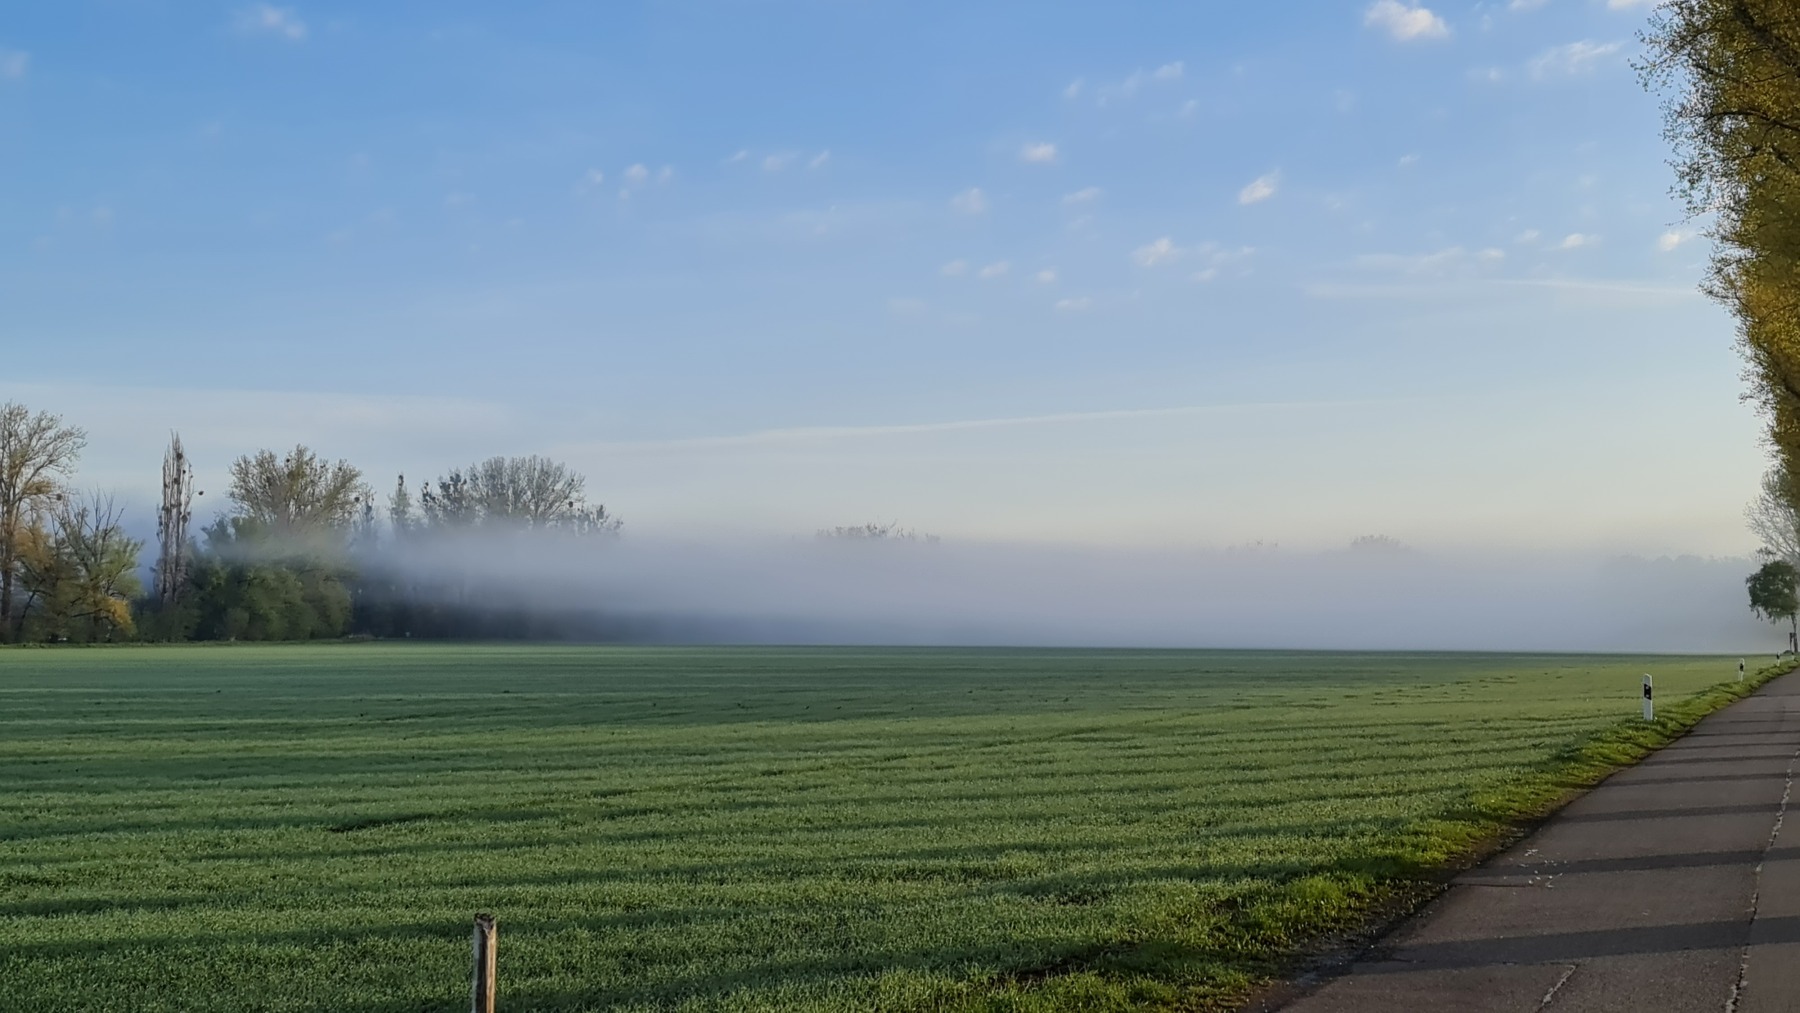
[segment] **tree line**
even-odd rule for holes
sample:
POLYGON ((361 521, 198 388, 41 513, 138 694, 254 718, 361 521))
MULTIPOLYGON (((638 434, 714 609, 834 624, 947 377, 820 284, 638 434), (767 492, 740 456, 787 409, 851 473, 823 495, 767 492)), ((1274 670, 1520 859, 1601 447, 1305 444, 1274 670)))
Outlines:
POLYGON ((1746 581, 1753 612, 1789 626, 1789 649, 1799 649, 1800 571, 1800 461, 1800 7, 1791 0, 1669 0, 1658 8, 1643 39, 1646 49, 1638 68, 1648 86, 1664 91, 1665 134, 1674 147, 1677 188, 1691 220, 1710 222, 1708 234, 1715 242, 1704 290, 1734 313, 1750 401, 1758 407, 1775 461, 1750 511, 1751 528, 1762 540, 1763 563, 1746 581))
POLYGON ((173 436, 163 463, 154 563, 148 588, 139 576, 146 542, 127 533, 119 506, 106 494, 77 492, 72 483, 88 434, 57 415, 10 402, 0 406, 0 641, 93 642, 133 640, 301 640, 363 635, 386 637, 526 637, 593 633, 594 617, 512 604, 474 577, 441 567, 423 571, 410 563, 439 547, 452 559, 457 541, 473 535, 496 539, 600 539, 618 533, 621 521, 587 496, 585 476, 544 456, 492 457, 411 488, 401 475, 384 502, 349 461, 327 459, 304 445, 282 452, 263 449, 231 461, 223 510, 196 531, 195 504, 204 497, 180 437, 173 436))

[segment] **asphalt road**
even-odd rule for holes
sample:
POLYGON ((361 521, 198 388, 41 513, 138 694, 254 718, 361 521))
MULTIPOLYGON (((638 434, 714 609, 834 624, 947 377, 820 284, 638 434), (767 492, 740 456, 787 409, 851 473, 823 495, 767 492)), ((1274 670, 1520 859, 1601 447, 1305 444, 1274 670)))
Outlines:
POLYGON ((1706 719, 1692 733, 1573 802, 1527 839, 1456 880, 1447 892, 1337 979, 1281 1007, 1287 1013, 1395 1013, 1399 1011, 1574 1011, 1726 1011, 1732 1013, 1800 1012, 1800 815, 1786 819, 1800 748, 1800 673, 1775 680, 1756 694, 1706 719))

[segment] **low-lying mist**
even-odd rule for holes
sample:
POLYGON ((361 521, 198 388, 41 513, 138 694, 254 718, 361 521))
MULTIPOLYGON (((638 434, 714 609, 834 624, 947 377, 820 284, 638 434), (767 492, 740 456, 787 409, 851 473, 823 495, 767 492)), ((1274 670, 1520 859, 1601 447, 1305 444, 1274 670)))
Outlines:
POLYGON ((1332 552, 1066 547, 883 540, 791 539, 692 541, 467 534, 386 548, 384 569, 414 599, 450 598, 463 608, 504 601, 506 610, 555 616, 559 635, 574 638, 676 643, 971 645, 1644 652, 1771 652, 1780 649, 1785 633, 1755 619, 1747 609, 1743 580, 1754 564, 1742 559, 1436 555, 1383 544, 1332 552))

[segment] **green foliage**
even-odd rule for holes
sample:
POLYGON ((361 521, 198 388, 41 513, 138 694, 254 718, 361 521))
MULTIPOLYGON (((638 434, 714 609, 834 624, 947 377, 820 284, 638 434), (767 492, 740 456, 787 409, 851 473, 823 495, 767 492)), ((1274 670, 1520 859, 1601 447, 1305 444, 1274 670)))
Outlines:
POLYGON ((1754 613, 1771 622, 1786 620, 1793 621, 1800 610, 1800 590, 1796 589, 1800 581, 1800 574, 1792 564, 1784 559, 1774 559, 1767 562, 1746 580, 1750 608, 1754 613))
POLYGON ((1773 442, 1788 473, 1800 474, 1800 103, 1800 9, 1790 0, 1671 0, 1657 9, 1642 69, 1648 82, 1671 95, 1666 106, 1667 134, 1676 147, 1678 174, 1692 214, 1712 216, 1717 240, 1710 291, 1737 314, 1754 397, 1763 410, 1773 442))
POLYGON ((115 506, 104 496, 80 497, 65 493, 58 496, 53 509, 35 518, 19 543, 19 571, 25 595, 20 628, 23 639, 34 641, 64 641, 87 642, 129 638, 134 630, 130 603, 143 591, 136 573, 143 542, 125 536, 115 506))
POLYGON ((206 550, 198 555, 191 569, 189 588, 180 607, 164 619, 157 631, 172 634, 169 639, 282 641, 336 638, 349 633, 352 610, 350 583, 354 575, 343 560, 318 547, 306 548, 273 537, 264 525, 247 517, 221 519, 206 530, 206 550))
POLYGON ((0 975, 20 1009, 414 1011, 466 1005, 467 926, 474 911, 499 912, 506 1008, 545 1010, 1015 1011, 1229 1009, 1247 986, 1290 969, 1294 952, 1430 894, 1440 865, 1486 846, 1510 819, 1539 812, 1755 685, 1730 683, 1736 659, 1211 652, 512 648, 390 645, 0 652, 0 832, 6 927, 0 975), (1635 720, 1640 673, 1654 672, 1664 701, 1654 725, 1635 720))

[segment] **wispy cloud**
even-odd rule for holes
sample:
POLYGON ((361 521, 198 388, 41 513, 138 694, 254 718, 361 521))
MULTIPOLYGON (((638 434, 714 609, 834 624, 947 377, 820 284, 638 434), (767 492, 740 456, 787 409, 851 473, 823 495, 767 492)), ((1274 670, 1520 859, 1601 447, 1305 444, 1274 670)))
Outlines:
POLYGON ((1237 198, 1240 205, 1252 205, 1269 199, 1277 193, 1279 185, 1279 172, 1271 172, 1254 180, 1240 191, 1237 198))
POLYGON ((1011 267, 1009 262, 1002 260, 985 265, 978 271, 978 278, 988 280, 1004 277, 1010 273, 1011 267))
MULTIPOLYGON (((1194 282, 1209 283, 1217 279, 1221 274, 1234 265, 1240 265, 1251 258, 1255 252, 1254 248, 1246 246, 1230 249, 1223 248, 1213 243, 1205 243, 1196 252, 1204 265, 1191 276, 1194 282)), ((1239 274, 1249 274, 1248 269, 1240 267, 1239 274)))
POLYGON ((762 161, 762 168, 768 172, 778 172, 783 170, 793 163, 798 156, 790 151, 766 155, 762 161))
POLYGON ((972 187, 954 196, 950 202, 951 208, 960 213, 970 215, 978 215, 984 213, 988 208, 988 200, 983 191, 978 187, 972 187))
POLYGON ((1083 296, 1057 300, 1052 306, 1057 312, 1080 312, 1090 309, 1093 303, 1091 298, 1083 296))
POLYGON ((308 27, 292 8, 282 8, 267 4, 257 4, 239 12, 236 19, 237 28, 245 33, 277 36, 295 42, 304 41, 308 35, 308 27))
POLYGON ((1020 160, 1028 163, 1041 164, 1054 164, 1058 158, 1058 149, 1054 143, 1046 142, 1026 143, 1020 150, 1019 155, 1020 160))
POLYGON ((1605 59, 1619 53, 1623 48, 1623 42, 1598 43, 1590 41, 1579 41, 1551 48, 1533 59, 1527 65, 1527 70, 1532 79, 1541 81, 1559 77, 1574 76, 1591 72, 1605 59))
POLYGON ((648 167, 641 163, 636 163, 626 168, 623 173, 624 180, 631 185, 641 185, 648 180, 650 173, 648 167))
POLYGON ((1500 265, 1507 257, 1503 250, 1491 247, 1471 250, 1458 245, 1420 254, 1401 254, 1379 253, 1358 255, 1351 262, 1360 269, 1382 271, 1413 275, 1443 275, 1465 271, 1471 268, 1500 265))
POLYGON ((1041 284, 1052 284, 1056 282, 1058 277, 1058 272, 1053 268, 1046 268, 1037 272, 1034 279, 1041 284))
POLYGON ((1171 237, 1164 236, 1134 250, 1132 256, 1133 260, 1141 266, 1150 267, 1172 260, 1180 256, 1184 251, 1174 243, 1171 237))
MULTIPOLYGON (((1100 105, 1105 105, 1112 101, 1130 99, 1150 84, 1169 84, 1183 79, 1186 65, 1179 60, 1160 65, 1152 70, 1138 69, 1123 79, 1098 85, 1091 89, 1095 102, 1100 105)), ((1089 91, 1083 79, 1077 79, 1064 90, 1064 97, 1072 100, 1080 97, 1089 91)))
POLYGON ((1099 198, 1103 192, 1098 186, 1089 186, 1067 194, 1061 198, 1061 202, 1066 205, 1089 203, 1099 198))
POLYGON ((24 78, 29 72, 31 58, 29 52, 0 48, 0 79, 18 80, 24 78))
POLYGON ((1656 249, 1660 252, 1672 252, 1698 236, 1698 232, 1677 229, 1663 233, 1656 242, 1656 249))
POLYGON ((1394 0, 1377 0, 1365 10, 1364 22, 1366 26, 1378 28, 1388 33, 1391 38, 1401 42, 1445 38, 1450 34, 1448 26, 1442 18, 1427 8, 1394 0))
POLYGON ((1557 245, 1560 250, 1572 250, 1591 247, 1600 244, 1600 237, 1592 234, 1576 233, 1570 233, 1557 245))
POLYGON ((960 277, 967 273, 968 265, 965 260, 958 259, 945 263, 940 269, 940 275, 947 277, 960 277))
POLYGON ((831 154, 829 150, 822 150, 810 160, 807 165, 808 169, 815 170, 822 168, 830 160, 831 154))

